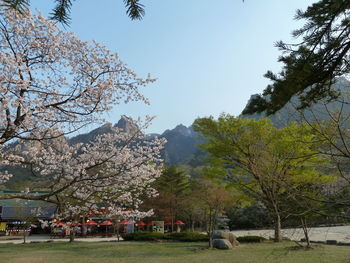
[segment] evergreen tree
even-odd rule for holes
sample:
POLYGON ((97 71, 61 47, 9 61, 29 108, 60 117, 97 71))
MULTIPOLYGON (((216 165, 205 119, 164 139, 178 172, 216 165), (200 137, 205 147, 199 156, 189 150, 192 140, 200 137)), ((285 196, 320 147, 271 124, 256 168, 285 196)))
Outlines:
POLYGON ((278 60, 283 63, 283 69, 278 75, 268 71, 265 76, 271 80, 272 84, 267 86, 263 93, 263 96, 258 96, 253 99, 242 113, 266 112, 271 115, 280 109, 295 95, 300 95, 300 101, 299 108, 304 108, 324 98, 331 100, 338 96, 330 87, 338 76, 350 73, 349 57, 350 53, 350 1, 346 0, 321 0, 308 7, 306 11, 298 10, 295 17, 298 20, 306 20, 304 26, 293 32, 293 36, 300 39, 299 44, 287 44, 281 41, 275 45, 284 53, 278 60))
POLYGON ((189 186, 189 178, 184 172, 180 170, 175 166, 171 166, 164 168, 163 172, 161 176, 156 182, 156 186, 158 190, 164 193, 166 193, 171 194, 175 196, 179 196, 187 190, 189 186))
POLYGON ((157 217, 167 221, 171 221, 173 224, 178 218, 182 205, 182 201, 185 200, 187 191, 190 187, 190 183, 189 176, 181 170, 174 166, 164 167, 162 174, 155 182, 154 187, 159 191, 159 195, 156 199, 152 201, 151 207, 154 208, 157 217))

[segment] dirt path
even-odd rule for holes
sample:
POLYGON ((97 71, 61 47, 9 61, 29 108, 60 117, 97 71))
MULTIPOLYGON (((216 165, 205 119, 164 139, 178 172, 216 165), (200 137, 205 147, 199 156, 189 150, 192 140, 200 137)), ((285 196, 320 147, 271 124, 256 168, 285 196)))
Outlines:
MULTIPOLYGON (((61 238, 51 239, 50 236, 46 235, 32 235, 27 238, 27 243, 34 242, 45 242, 49 241, 56 242, 69 242, 69 238, 61 238)), ((101 238, 95 237, 91 238, 87 237, 89 238, 75 238, 75 241, 86 242, 102 242, 100 241, 110 242, 117 241, 117 237, 105 238, 101 238)), ((0 239, 0 244, 8 243, 19 244, 23 243, 23 238, 14 238, 10 240, 8 239, 0 239)), ((122 238, 119 239, 122 240, 122 238)))

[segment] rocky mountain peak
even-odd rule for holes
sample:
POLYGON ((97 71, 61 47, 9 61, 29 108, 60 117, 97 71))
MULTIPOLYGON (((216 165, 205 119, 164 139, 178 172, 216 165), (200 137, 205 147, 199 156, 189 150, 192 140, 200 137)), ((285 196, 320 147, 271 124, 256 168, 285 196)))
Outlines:
POLYGON ((191 136, 192 132, 192 130, 191 129, 187 127, 182 124, 180 124, 176 126, 173 130, 175 132, 177 132, 185 136, 191 136))
POLYGON ((114 126, 115 127, 128 132, 129 131, 131 131, 138 128, 131 118, 128 117, 123 115, 121 118, 114 126))

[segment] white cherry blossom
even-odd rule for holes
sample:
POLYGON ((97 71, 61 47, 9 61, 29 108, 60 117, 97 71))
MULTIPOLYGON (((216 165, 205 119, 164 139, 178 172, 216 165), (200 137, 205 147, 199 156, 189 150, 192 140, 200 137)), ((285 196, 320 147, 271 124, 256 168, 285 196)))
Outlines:
MULTIPOLYGON (((164 142, 158 139, 148 140, 142 131, 143 126, 136 123, 131 130, 120 130, 116 128, 113 132, 99 136, 89 144, 81 144, 69 145, 64 136, 71 133, 92 122, 101 121, 101 115, 119 104, 133 101, 150 102, 139 92, 139 88, 155 81, 148 76, 145 80, 139 77, 121 61, 117 55, 98 43, 82 41, 72 33, 63 32, 53 23, 40 15, 19 15, 15 12, 8 11, 4 12, 0 9, 0 142, 2 148, 0 155, 0 165, 14 165, 19 164, 31 167, 33 173, 46 182, 45 189, 49 192, 44 195, 30 195, 27 190, 19 194, 4 195, 0 198, 17 198, 48 201, 58 205, 60 217, 71 217, 92 213, 106 213, 110 215, 136 216, 141 217, 149 214, 153 211, 137 211, 144 196, 151 196, 157 193, 150 185, 160 174, 160 151, 164 142)), ((0 178, 2 183, 12 176, 5 172, 0 178)))

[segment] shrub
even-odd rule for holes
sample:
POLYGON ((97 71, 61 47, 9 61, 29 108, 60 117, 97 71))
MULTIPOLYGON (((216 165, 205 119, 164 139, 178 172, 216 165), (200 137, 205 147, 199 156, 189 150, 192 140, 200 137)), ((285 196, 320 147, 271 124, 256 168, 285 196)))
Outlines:
POLYGON ((131 241, 153 241, 160 240, 165 238, 165 236, 163 233, 153 232, 134 232, 136 233, 131 233, 123 234, 122 237, 124 240, 131 241))
POLYGON ((122 236, 124 240, 129 241, 153 241, 167 239, 165 240, 170 240, 186 242, 203 242, 208 241, 208 236, 205 234, 198 233, 194 232, 188 232, 170 233, 166 234, 155 232, 134 232, 136 233, 131 233, 123 234, 122 236))
POLYGON ((202 242, 207 241, 209 240, 208 235, 195 232, 174 232, 176 233, 172 233, 166 234, 165 238, 171 240, 177 241, 192 242, 202 242))
POLYGON ((259 236, 240 236, 242 237, 237 237, 237 241, 239 241, 241 243, 260 243, 266 240, 266 238, 259 236))

